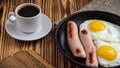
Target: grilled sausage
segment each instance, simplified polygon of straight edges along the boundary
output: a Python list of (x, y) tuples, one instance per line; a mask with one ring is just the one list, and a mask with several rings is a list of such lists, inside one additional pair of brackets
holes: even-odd
[(92, 40), (91, 34), (90, 33), (88, 29), (84, 29), (80, 31), (79, 34), (81, 41), (85, 49), (86, 53), (86, 65), (96, 67), (98, 67), (98, 62), (96, 54), (96, 48)]
[(77, 57), (86, 58), (86, 54), (84, 49), (80, 41), (80, 37), (79, 39), (77, 24), (76, 26), (75, 22), (71, 21), (69, 21), (67, 25), (67, 39), (69, 47), (73, 55), (73, 56)]

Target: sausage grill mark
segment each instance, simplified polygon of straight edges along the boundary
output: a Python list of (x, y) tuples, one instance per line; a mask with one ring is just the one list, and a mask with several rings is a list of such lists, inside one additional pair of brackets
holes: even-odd
[(73, 37), (73, 33), (74, 27), (73, 29), (72, 23), (69, 23), (69, 35), (71, 39)]
[(81, 53), (80, 49), (76, 49), (76, 54), (77, 54)]
[(93, 57), (94, 51), (93, 47), (92, 46), (91, 50), (88, 55), (89, 57), (89, 63), (93, 63), (94, 61), (93, 59), (94, 55)]
[(85, 29), (81, 31), (83, 34), (87, 34), (87, 31)]

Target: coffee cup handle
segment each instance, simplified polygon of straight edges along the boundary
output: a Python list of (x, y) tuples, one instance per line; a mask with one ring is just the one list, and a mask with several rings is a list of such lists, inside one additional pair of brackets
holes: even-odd
[(9, 17), (9, 21), (12, 23), (14, 23), (16, 21), (16, 17), (14, 12), (10, 12), (8, 16)]

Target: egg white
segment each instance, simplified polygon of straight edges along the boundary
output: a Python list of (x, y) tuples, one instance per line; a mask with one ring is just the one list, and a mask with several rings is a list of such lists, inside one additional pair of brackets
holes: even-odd
[(117, 25), (110, 22), (105, 21), (101, 20), (98, 21), (101, 21), (103, 23), (105, 23), (103, 24), (107, 27), (102, 31), (100, 31), (94, 32), (89, 29), (89, 23), (95, 20), (87, 20), (83, 22), (79, 27), (79, 29), (80, 31), (84, 29), (88, 29), (91, 33), (93, 41), (94, 41), (94, 45), (95, 43), (97, 50), (100, 46), (104, 45), (108, 45), (114, 48), (117, 52), (117, 56), (114, 60), (110, 61), (106, 60), (107, 59), (102, 58), (99, 56), (97, 57), (98, 59), (99, 64), (102, 66), (107, 67), (111, 67), (120, 65), (120, 26)]
[(114, 42), (120, 42), (120, 30), (119, 32), (120, 28), (119, 26), (106, 21), (101, 20), (98, 21), (101, 21), (103, 23), (105, 23), (103, 24), (107, 27), (102, 31), (94, 32), (89, 29), (89, 25), (90, 22), (95, 20), (87, 20), (83, 22), (79, 27), (80, 30), (84, 29), (88, 29), (90, 30), (92, 37), (93, 40), (101, 39), (105, 41)]
[(106, 60), (107, 59), (101, 58), (102, 57), (98, 56), (98, 61), (101, 66), (108, 67), (112, 67), (120, 65), (120, 43), (106, 42), (102, 40), (98, 39), (99, 40), (94, 41), (95, 45), (96, 45), (97, 49), (101, 46), (103, 45), (107, 45), (113, 47), (117, 52), (117, 56), (114, 60), (110, 61)]

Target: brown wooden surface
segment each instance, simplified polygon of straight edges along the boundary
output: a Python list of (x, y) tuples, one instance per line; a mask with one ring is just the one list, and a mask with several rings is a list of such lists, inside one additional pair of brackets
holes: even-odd
[[(1, 60), (5, 57), (9, 55), (13, 55), (16, 52), (22, 50), (33, 50), (37, 52), (46, 60), (57, 68), (78, 68), (79, 66), (71, 62), (63, 56), (55, 44), (54, 37), (54, 27), (55, 29), (54, 23), (69, 15), (78, 10), (88, 3), (88, 2), (92, 0), (0, 0), (0, 60)], [(42, 13), (43, 13), (49, 17), (52, 22), (52, 29), (50, 33), (48, 35), (41, 39), (34, 41), (26, 42), (28, 41), (20, 41), (15, 39), (8, 35), (6, 31), (5, 30), (5, 23), (8, 17), (8, 13), (11, 11), (14, 11), (17, 5), (21, 4), (23, 3), (33, 3), (37, 4), (41, 7), (42, 11)]]

